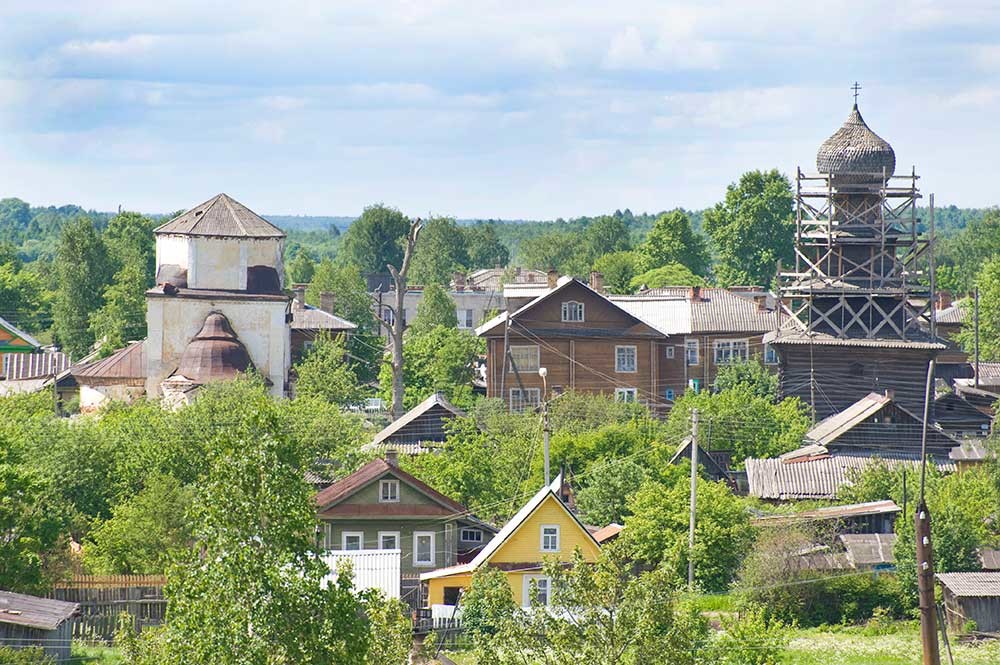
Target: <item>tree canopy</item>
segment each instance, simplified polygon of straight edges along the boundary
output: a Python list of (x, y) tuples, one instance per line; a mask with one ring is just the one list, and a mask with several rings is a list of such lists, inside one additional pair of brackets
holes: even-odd
[(398, 266), (402, 262), (403, 251), (401, 242), (409, 230), (410, 222), (400, 211), (382, 204), (375, 204), (365, 208), (360, 217), (350, 225), (342, 240), (342, 246), (338, 258), (343, 263), (355, 265), (363, 273), (385, 273), (389, 264)]
[(646, 257), (650, 267), (655, 268), (678, 263), (697, 275), (706, 275), (710, 265), (710, 258), (705, 239), (692, 229), (690, 218), (684, 211), (679, 209), (663, 214), (657, 218), (639, 251)]

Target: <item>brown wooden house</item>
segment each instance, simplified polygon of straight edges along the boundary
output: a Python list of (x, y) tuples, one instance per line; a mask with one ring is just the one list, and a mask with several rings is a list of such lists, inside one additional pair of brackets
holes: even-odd
[[(755, 291), (752, 298), (723, 289), (656, 289), (633, 296), (608, 296), (603, 293), (600, 274), (592, 273), (589, 285), (569, 276), (551, 280), (547, 288), (515, 310), (504, 313), (485, 323), (476, 332), (487, 340), (486, 395), (504, 399), (513, 411), (538, 406), (547, 387), (549, 397), (564, 391), (607, 394), (623, 401), (636, 401), (666, 410), (685, 389), (706, 389), (713, 383), (719, 366), (758, 355), (767, 363), (777, 359), (762, 343), (762, 336), (777, 325), (773, 302), (763, 291)], [(546, 377), (539, 376), (539, 368), (546, 368)]]

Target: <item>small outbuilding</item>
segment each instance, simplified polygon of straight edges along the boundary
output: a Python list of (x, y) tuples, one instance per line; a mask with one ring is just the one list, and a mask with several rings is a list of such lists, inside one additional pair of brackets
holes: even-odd
[(73, 617), (78, 614), (79, 608), (78, 604), (5, 591), (0, 591), (0, 644), (14, 648), (42, 647), (46, 656), (54, 659), (58, 662), (67, 662), (71, 656)]
[(941, 573), (936, 576), (942, 587), (947, 624), (950, 630), (957, 633), (966, 632), (971, 629), (981, 633), (1000, 633), (1000, 572), (958, 572), (956, 573)]

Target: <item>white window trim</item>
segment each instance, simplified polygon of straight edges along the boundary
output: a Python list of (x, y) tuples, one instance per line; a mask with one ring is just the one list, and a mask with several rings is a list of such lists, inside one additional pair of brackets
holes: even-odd
[[(400, 549), (401, 545), (400, 536), (400, 531), (378, 531), (378, 549), (382, 550), (385, 549)], [(395, 538), (396, 547), (392, 548), (383, 548), (383, 536), (391, 536)]]
[(364, 550), (364, 532), (358, 531), (342, 531), (341, 546), (342, 551), (358, 551), (356, 550), (348, 550), (347, 541), (349, 537), (357, 537), (359, 541), (359, 550)]
[(531, 582), (537, 583), (540, 580), (544, 580), (547, 582), (546, 607), (551, 606), (552, 600), (552, 581), (550, 577), (538, 574), (529, 574), (523, 576), (522, 587), (522, 607), (527, 608), (531, 608)]
[[(633, 403), (637, 402), (637, 389), (630, 387), (620, 387), (615, 389), (615, 397), (616, 401), (628, 403)], [(624, 399), (626, 395), (631, 395), (631, 399)]]
[(675, 359), (675, 350), (674, 345), (668, 344), (665, 348), (666, 351), (665, 356), (668, 359)]
[[(514, 400), (513, 396), (515, 391), (521, 393), (521, 409), (517, 412), (521, 412), (529, 408), (539, 405), (541, 402), (541, 388), (524, 388), (523, 390), (519, 388), (510, 388), (509, 393), (509, 404), (512, 410), (514, 407)], [(537, 394), (538, 398), (534, 401), (528, 401), (524, 399), (525, 395), (532, 395)]]
[[(633, 374), (638, 372), (638, 356), (637, 347), (634, 345), (615, 345), (615, 373), (628, 373)], [(631, 349), (633, 354), (634, 362), (634, 366), (631, 370), (619, 368), (619, 350), (624, 350), (627, 349)]]
[[(561, 530), (559, 524), (542, 524), (540, 527), (540, 551), (544, 553), (557, 553), (561, 551)], [(545, 549), (545, 529), (555, 529), (556, 547), (555, 549)]]
[(334, 546), (333, 541), (333, 523), (324, 520), (323, 525), (323, 533), (324, 549), (328, 550), (332, 550)]
[[(398, 479), (381, 479), (379, 485), (378, 503), (398, 503), (400, 500), (400, 485)], [(384, 487), (395, 485), (395, 498), (385, 499)]]
[(535, 357), (534, 366), (530, 366), (524, 367), (518, 366), (517, 371), (522, 372), (527, 371), (532, 372), (536, 371), (540, 366), (540, 350), (538, 345), (510, 345), (511, 358), (512, 361), (509, 366), (508, 373), (514, 374), (514, 350), (516, 349), (520, 350), (529, 349), (533, 351)]
[[(474, 528), (470, 527), (461, 527), (460, 530), (460, 542), (469, 543), (483, 543), (483, 533), (481, 529)], [(466, 532), (474, 533), (478, 535), (478, 539), (468, 539), (464, 537)]]
[[(572, 300), (561, 302), (561, 322), (585, 322), (585, 305), (583, 302)], [(567, 316), (571, 306), (579, 306), (579, 318), (570, 318)]]
[[(412, 558), (414, 567), (432, 567), (436, 566), (436, 534), (432, 531), (415, 531), (413, 534), (413, 547)], [(418, 539), (423, 536), (429, 536), (430, 540), (430, 551), (431, 557), (430, 561), (419, 562), (418, 557)]]
[[(764, 343), (764, 349), (763, 356), (764, 364), (769, 365), (775, 365), (779, 364), (777, 352), (775, 348), (769, 343)], [(768, 356), (769, 352), (773, 354), (773, 360), (768, 361)]]
[[(696, 366), (700, 364), (700, 343), (698, 339), (685, 339), (685, 363), (689, 366)], [(688, 353), (690, 349), (694, 349), (694, 358), (695, 362), (692, 363), (689, 358)]]
[[(736, 344), (743, 344), (745, 352), (745, 356), (740, 360), (744, 362), (749, 359), (749, 339), (745, 338), (733, 338), (729, 339), (719, 339), (713, 340), (713, 361), (715, 365), (732, 363)], [(718, 349), (724, 345), (728, 345), (730, 358), (727, 360), (718, 360)]]
[(466, 308), (456, 310), (458, 322), (458, 328), (463, 329), (470, 329), (474, 328), (475, 313), (473, 309)]

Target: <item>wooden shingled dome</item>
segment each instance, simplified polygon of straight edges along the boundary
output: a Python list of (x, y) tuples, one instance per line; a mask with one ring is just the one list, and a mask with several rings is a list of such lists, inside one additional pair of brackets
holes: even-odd
[(856, 184), (877, 183), (881, 181), (883, 172), (887, 178), (893, 175), (895, 167), (895, 156), (891, 145), (872, 131), (864, 121), (855, 103), (844, 125), (839, 129), (821, 145), (817, 154), (817, 168), (819, 172), (835, 175), (834, 184)]

